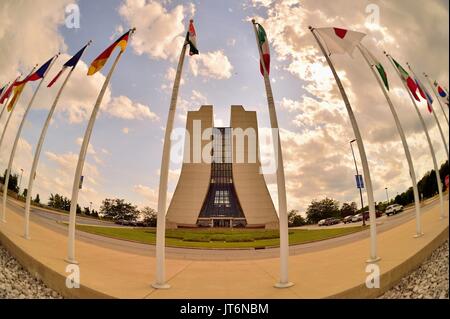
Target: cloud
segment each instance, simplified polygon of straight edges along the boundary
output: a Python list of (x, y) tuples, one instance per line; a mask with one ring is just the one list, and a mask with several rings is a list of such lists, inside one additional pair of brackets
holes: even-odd
[(139, 55), (146, 55), (153, 59), (175, 59), (184, 41), (185, 24), (183, 22), (186, 12), (192, 15), (195, 11), (195, 6), (191, 3), (185, 6), (181, 5), (176, 6), (171, 10), (167, 10), (160, 2), (149, 0), (127, 0), (119, 7), (119, 13), (127, 22), (131, 26), (136, 27), (138, 31), (133, 37), (131, 44), (135, 52)]
[(129, 129), (128, 127), (124, 127), (123, 129), (122, 127), (122, 133), (124, 134), (128, 134), (130, 130)]
[(232, 73), (233, 67), (227, 57), (221, 49), (217, 51), (204, 53), (194, 56), (190, 60), (190, 64), (191, 70), (194, 76), (198, 76), (198, 75), (215, 79), (227, 79), (231, 77)]
[[(274, 68), (297, 80), (300, 97), (280, 96), (279, 108), (288, 112), (288, 125), (283, 121), (281, 135), (284, 154), (289, 207), (304, 210), (312, 199), (330, 196), (341, 201), (358, 200), (358, 194), (354, 185), (354, 168), (349, 143), (354, 136), (342, 98), (327, 64), (308, 28), (309, 24), (318, 27), (333, 26), (342, 27), (368, 33), (363, 42), (379, 59), (385, 66), (391, 86), (390, 93), (408, 138), (417, 176), (421, 176), (433, 167), (424, 133), (414, 109), (395, 72), (384, 57), (380, 48), (386, 49), (404, 64), (408, 61), (419, 70), (426, 70), (440, 79), (448, 79), (448, 30), (443, 28), (438, 31), (427, 21), (431, 15), (442, 25), (448, 24), (448, 10), (440, 1), (430, 1), (425, 4), (406, 1), (376, 1), (382, 12), (382, 25), (367, 24), (366, 2), (357, 3), (346, 1), (310, 1), (252, 0), (251, 4), (260, 10), (265, 17), (257, 20), (266, 28), (272, 51)], [(401, 192), (411, 186), (405, 155), (391, 114), (379, 87), (359, 53), (355, 53), (354, 57), (335, 55), (331, 57), (345, 88), (361, 130), (367, 153), (376, 200), (385, 200), (384, 186), (393, 192)], [(446, 161), (446, 156), (433, 117), (426, 113), (426, 107), (423, 103), (419, 106), (428, 127), (439, 162)], [(438, 62), (422, 57), (428, 56), (430, 46)], [(361, 170), (359, 155), (355, 148), (358, 164)], [(273, 179), (268, 175), (267, 180), (273, 184)], [(404, 34), (414, 34), (414, 37), (405, 37)]]
[(104, 106), (102, 109), (103, 112), (109, 115), (119, 118), (129, 120), (139, 120), (148, 119), (152, 121), (156, 121), (160, 119), (156, 114), (152, 112), (148, 106), (133, 101), (129, 98), (125, 96), (121, 96), (117, 97), (114, 97), (109, 104)]

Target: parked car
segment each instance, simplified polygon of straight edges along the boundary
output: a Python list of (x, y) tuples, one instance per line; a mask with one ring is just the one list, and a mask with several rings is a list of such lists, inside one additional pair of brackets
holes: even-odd
[[(376, 215), (376, 219), (377, 218), (381, 217), (383, 213), (381, 211), (377, 210), (375, 210)], [(364, 214), (365, 220), (369, 220), (369, 211), (365, 211)]]
[(363, 216), (360, 212), (360, 214), (357, 214), (352, 217), (351, 221), (354, 222), (362, 221)]
[(385, 211), (385, 212), (387, 216), (394, 215), (402, 211), (403, 211), (404, 207), (401, 205), (397, 204), (393, 204), (393, 205), (388, 206)]
[(351, 223), (352, 221), (353, 215), (349, 215), (349, 216), (344, 217), (343, 222), (344, 224)]
[(340, 223), (340, 219), (336, 218), (328, 218), (326, 219), (325, 220), (325, 221), (323, 225), (325, 226), (329, 226), (333, 225), (338, 224)]
[(323, 226), (325, 223), (326, 219), (323, 219), (318, 222), (318, 226)]

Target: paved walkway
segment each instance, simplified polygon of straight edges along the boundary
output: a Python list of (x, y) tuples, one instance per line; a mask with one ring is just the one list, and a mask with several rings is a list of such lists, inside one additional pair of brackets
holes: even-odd
[[(296, 285), (288, 289), (277, 289), (273, 287), (278, 278), (279, 262), (277, 258), (258, 260), (232, 261), (201, 261), (170, 259), (166, 260), (166, 277), (173, 288), (166, 290), (154, 290), (150, 285), (155, 275), (155, 258), (106, 248), (77, 240), (76, 253), (81, 273), (81, 285), (109, 296), (121, 298), (320, 298), (338, 296), (343, 292), (353, 289), (353, 293), (344, 296), (373, 296), (374, 290), (364, 289), (366, 262), (369, 251), (369, 240), (365, 238), (351, 243), (329, 249), (292, 256), (289, 258), (290, 278)], [(422, 215), (424, 235), (417, 239), (412, 237), (415, 231), (415, 221), (412, 220), (378, 235), (378, 251), (382, 260), (378, 263), (381, 270), (381, 288), (374, 294), (380, 294), (392, 284), (392, 280), (408, 267), (412, 262), (403, 263), (407, 260), (417, 262), (414, 256), (433, 243), (435, 238), (448, 232), (448, 213), (446, 219), (439, 220), (439, 207), (435, 206)], [(31, 241), (23, 239), (23, 217), (8, 210), (6, 224), (0, 223), (0, 231), (6, 239), (13, 242), (17, 247), (13, 254), (21, 252), (33, 257), (41, 266), (35, 271), (47, 273), (43, 277), (51, 287), (63, 287), (65, 280), (67, 241), (66, 236), (35, 223), (31, 223)], [(444, 203), (448, 212), (448, 200)], [(49, 275), (49, 271), (60, 276)]]

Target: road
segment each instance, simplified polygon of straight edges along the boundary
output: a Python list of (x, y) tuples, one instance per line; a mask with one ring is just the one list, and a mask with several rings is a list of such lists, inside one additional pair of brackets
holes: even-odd
[[(209, 260), (241, 260), (275, 258), (279, 256), (279, 248), (257, 249), (197, 249), (166, 247), (166, 257), (170, 259)], [(79, 231), (76, 234), (76, 239), (110, 249), (126, 252), (133, 254), (148, 256), (155, 256), (155, 246), (128, 241), (104, 237)], [(290, 246), (290, 255), (297, 255), (332, 248), (369, 237), (369, 229), (359, 232), (336, 238), (310, 243)], [(33, 207), (31, 214), (31, 221), (48, 228), (56, 232), (63, 234), (67, 234), (67, 226), (60, 222), (68, 222), (68, 215)], [(384, 216), (377, 219), (377, 232), (381, 233), (413, 219), (415, 216), (414, 206), (396, 215), (388, 217)], [(113, 223), (88, 218), (78, 217), (76, 222), (83, 225), (106, 226), (118, 226)], [(15, 214), (23, 215), (23, 203), (8, 199), (8, 206)], [(438, 199), (434, 199), (426, 203), (422, 210), (422, 214), (426, 214), (433, 207), (439, 204)], [(448, 201), (448, 195), (446, 195), (444, 200)], [(358, 225), (361, 223), (356, 223), (352, 225)]]

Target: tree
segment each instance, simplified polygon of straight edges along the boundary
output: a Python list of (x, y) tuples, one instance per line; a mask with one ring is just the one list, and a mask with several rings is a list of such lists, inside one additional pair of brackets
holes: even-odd
[[(54, 194), (51, 194), (48, 201), (48, 206), (51, 207), (62, 210), (69, 211), (70, 211), (71, 202), (68, 198), (58, 194), (52, 195)], [(81, 213), (81, 208), (77, 208), (77, 213)]]
[(326, 198), (320, 201), (313, 200), (308, 207), (306, 212), (307, 218), (308, 223), (316, 223), (322, 219), (333, 217), (339, 217), (340, 210), (339, 209), (339, 202), (330, 198)]
[[(12, 174), (11, 172), (10, 177), (8, 183), (8, 190), (10, 190), (17, 193), (19, 192), (18, 183), (19, 176), (16, 174)], [(6, 177), (7, 169), (5, 169), (3, 177), (1, 179), (2, 184), (4, 184), (6, 179)]]
[(91, 211), (90, 211), (89, 207), (85, 207), (84, 206), (83, 211), (82, 213), (87, 216), (90, 216), (91, 215)]
[(340, 216), (343, 218), (347, 216), (355, 215), (357, 212), (357, 204), (354, 202), (350, 203), (343, 203), (343, 204), (340, 210)]
[(102, 205), (100, 209), (100, 213), (104, 216), (108, 218), (112, 218), (114, 220), (121, 220), (121, 219), (130, 221), (134, 220), (138, 217), (139, 213), (136, 206), (135, 206), (130, 203), (126, 203), (123, 199), (106, 199), (102, 201)]
[(34, 200), (35, 203), (40, 204), (40, 199), (39, 194), (37, 194)]
[(149, 207), (144, 207), (140, 212), (140, 213), (143, 218), (144, 223), (145, 223), (150, 227), (156, 227), (157, 217), (157, 211)]
[(292, 210), (288, 212), (288, 226), (291, 227), (296, 227), (301, 226), (306, 224), (306, 222), (304, 218), (299, 214), (298, 210)]
[(26, 198), (27, 196), (27, 188), (24, 188), (22, 196)]

